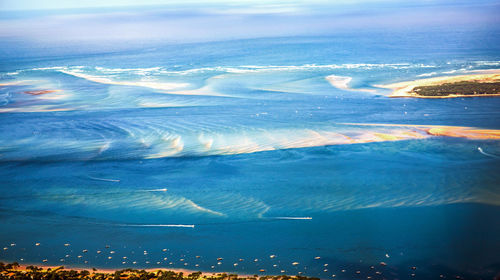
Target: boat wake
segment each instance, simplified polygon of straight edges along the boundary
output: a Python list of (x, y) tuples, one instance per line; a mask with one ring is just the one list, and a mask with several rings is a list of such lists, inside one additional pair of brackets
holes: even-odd
[(98, 177), (88, 176), (87, 177), (93, 180), (101, 181), (110, 182), (120, 182), (120, 180), (118, 179), (101, 178)]
[(116, 226), (129, 227), (166, 227), (185, 228), (195, 228), (195, 225), (193, 224), (119, 224)]
[(268, 219), (283, 220), (312, 220), (312, 217), (268, 217)]
[(498, 156), (482, 151), (484, 150), (480, 147), (477, 148), (480, 153), (486, 156), (497, 159), (500, 159), (500, 156)]

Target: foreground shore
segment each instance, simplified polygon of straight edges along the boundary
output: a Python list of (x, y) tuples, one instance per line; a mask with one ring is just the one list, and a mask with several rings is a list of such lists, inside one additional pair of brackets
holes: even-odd
[(447, 76), (430, 78), (410, 81), (384, 85), (378, 85), (376, 86), (393, 90), (389, 97), (437, 98), (475, 97), (500, 96), (500, 69), (493, 69), (476, 72), (472, 74), (456, 76)]
[(232, 279), (265, 280), (269, 279), (278, 280), (290, 280), (294, 279), (301, 280), (319, 280), (319, 278), (315, 278), (303, 276), (286, 276), (288, 275), (272, 276), (242, 275), (222, 273), (210, 273), (197, 271), (164, 269), (145, 269), (139, 270), (130, 268), (121, 270), (95, 269), (88, 270), (81, 268), (71, 268), (48, 266), (20, 265), (16, 263), (5, 264), (0, 261), (0, 279), (86, 279), (98, 279), (102, 280), (107, 279), (147, 279), (170, 280), (187, 280), (204, 279), (217, 280)]

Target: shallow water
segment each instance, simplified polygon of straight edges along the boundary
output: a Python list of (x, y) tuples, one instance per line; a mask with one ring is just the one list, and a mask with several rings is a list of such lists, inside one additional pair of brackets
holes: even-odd
[[(6, 58), (2, 64), (0, 88), (0, 241), (5, 249), (0, 252), (1, 260), (74, 266), (83, 267), (165, 267), (253, 274), (264, 268), (266, 274), (303, 274), (322, 278), (368, 276), (404, 279), (409, 278), (429, 279), (443, 276), (472, 278), (491, 277), (499, 269), (500, 229), (499, 141), (435, 136), (425, 133), (429, 125), (472, 127), (500, 130), (500, 98), (415, 99), (391, 99), (376, 85), (446, 74), (500, 68), (499, 44), (479, 43), (461, 33), (446, 32), (447, 45), (438, 34), (418, 33), (405, 37), (380, 34), (305, 38), (277, 38), (166, 46), (120, 52), (49, 58), (38, 52), (22, 59)], [(325, 78), (331, 75), (352, 78), (346, 90), (333, 87)], [(39, 95), (24, 92), (39, 90), (61, 90)], [(420, 47), (413, 43), (423, 39), (432, 42)], [(365, 124), (401, 124), (397, 126), (359, 125)]]

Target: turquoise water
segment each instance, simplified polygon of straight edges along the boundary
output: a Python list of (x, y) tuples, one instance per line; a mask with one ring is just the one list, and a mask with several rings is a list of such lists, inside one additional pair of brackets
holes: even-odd
[[(498, 141), (434, 136), (425, 133), (425, 126), (434, 125), (500, 129), (500, 98), (394, 99), (386, 97), (389, 91), (376, 85), (442, 75), (500, 68), (498, 36), (492, 31), (473, 32), (438, 30), (434, 32), (366, 33), (320, 37), (273, 38), (190, 44), (156, 45), (102, 53), (86, 49), (69, 49), (59, 52), (34, 48), (32, 52), (6, 44), (2, 48), (0, 100), (0, 230), (1, 260), (41, 264), (107, 268), (144, 267), (182, 268), (206, 271), (230, 271), (245, 274), (298, 274), (323, 278), (350, 279), (371, 276), (377, 279), (437, 279), (440, 275), (470, 279), (491, 278), (499, 271), (500, 255), (500, 146)], [(332, 75), (352, 79), (346, 88), (335, 87), (325, 79)], [(386, 141), (380, 134), (398, 137), (399, 141)], [(43, 94), (25, 93), (43, 90), (60, 90)], [(391, 126), (361, 124), (398, 124)]]

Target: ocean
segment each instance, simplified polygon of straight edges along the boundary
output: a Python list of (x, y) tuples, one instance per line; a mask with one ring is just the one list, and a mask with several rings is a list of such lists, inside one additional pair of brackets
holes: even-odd
[(496, 139), (439, 136), (428, 133), (430, 127), (500, 130), (500, 99), (495, 97), (438, 99), (388, 98), (390, 91), (378, 85), (445, 75), (468, 74), (487, 69), (500, 69), (500, 34), (493, 29), (461, 30), (443, 28), (434, 30), (377, 31), (369, 30), (325, 36), (294, 36), (193, 43), (150, 44), (144, 46), (122, 47), (108, 51), (62, 46), (56, 49), (16, 47), (19, 42), (6, 42), (0, 48), (0, 246), (0, 261), (88, 268), (171, 268), (244, 274), (303, 275), (325, 279), (434, 279), (445, 278), (492, 279), (500, 270), (500, 142)]

